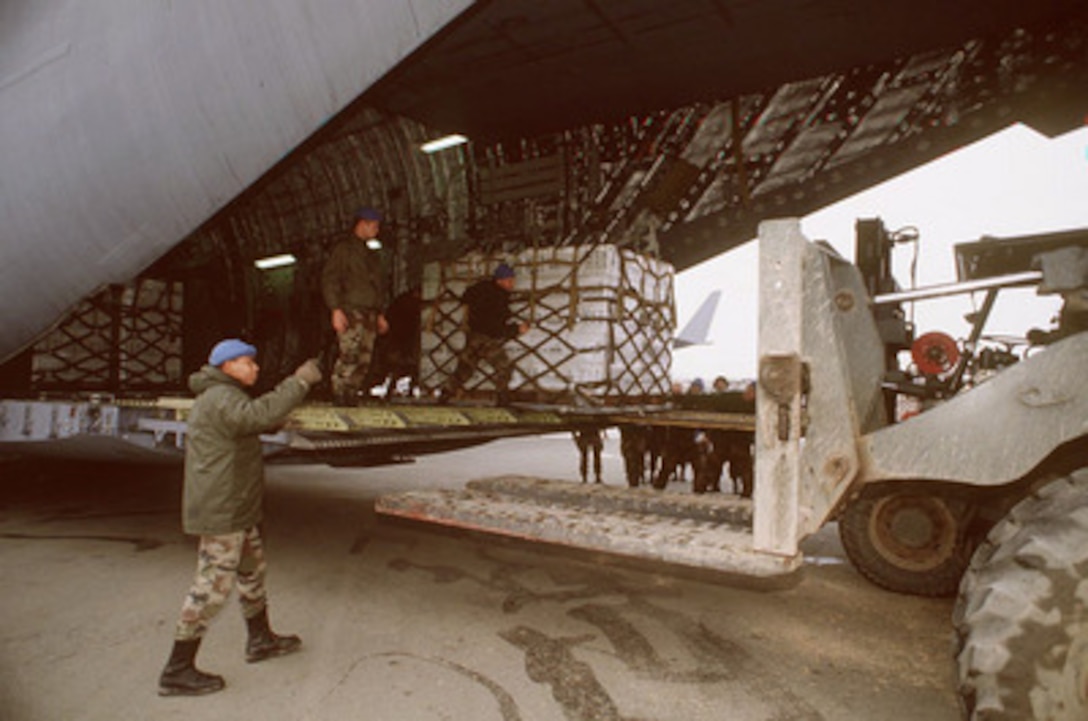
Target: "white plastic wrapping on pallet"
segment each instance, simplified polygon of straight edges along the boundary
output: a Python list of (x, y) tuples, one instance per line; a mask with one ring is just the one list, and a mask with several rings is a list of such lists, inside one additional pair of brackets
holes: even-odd
[[(510, 299), (514, 318), (530, 322), (530, 331), (506, 344), (515, 367), (510, 389), (515, 399), (565, 403), (584, 401), (594, 404), (619, 405), (657, 400), (668, 394), (672, 335), (675, 324), (673, 270), (670, 264), (614, 246), (601, 245), (593, 247), (567, 247), (524, 250), (513, 258), (474, 253), (453, 261), (428, 263), (424, 268), (422, 291), (423, 304), (420, 385), (425, 392), (442, 388), (456, 364), (456, 354), (464, 345), (461, 296), (470, 285), (489, 276), (500, 261), (513, 264), (517, 272), (515, 288)], [(467, 392), (495, 390), (490, 377), (479, 369), (465, 386)]]

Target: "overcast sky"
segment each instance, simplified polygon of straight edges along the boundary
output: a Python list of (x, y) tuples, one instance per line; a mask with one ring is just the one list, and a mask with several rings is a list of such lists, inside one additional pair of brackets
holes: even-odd
[[(952, 245), (989, 236), (1004, 237), (1088, 227), (1088, 127), (1051, 140), (1020, 124), (803, 218), (802, 230), (809, 239), (826, 239), (845, 257), (854, 259), (854, 225), (858, 218), (881, 218), (889, 231), (913, 225), (920, 232), (917, 285), (928, 286), (956, 281)], [(682, 326), (710, 291), (720, 287), (724, 292), (711, 332), (709, 346), (688, 348), (674, 353), (673, 377), (685, 381), (724, 375), (731, 380), (755, 377), (758, 268), (757, 243), (751, 242), (679, 274), (676, 291), (679, 320)], [(1060, 304), (1052, 297), (1037, 297), (1033, 288), (1000, 293), (986, 333), (1022, 336), (1030, 327), (1048, 327)], [(974, 308), (970, 295), (915, 304), (914, 314), (918, 334), (937, 329), (962, 339), (969, 329), (962, 316)], [(912, 253), (906, 245), (894, 256), (893, 271), (902, 287), (909, 287)], [(982, 303), (981, 292), (973, 302)]]

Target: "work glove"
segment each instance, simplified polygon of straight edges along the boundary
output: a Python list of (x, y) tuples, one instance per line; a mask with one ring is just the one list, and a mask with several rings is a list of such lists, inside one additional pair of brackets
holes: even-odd
[(317, 384), (322, 378), (322, 374), (319, 366), (317, 360), (312, 358), (307, 360), (296, 369), (294, 375), (305, 383), (306, 385), (311, 387)]

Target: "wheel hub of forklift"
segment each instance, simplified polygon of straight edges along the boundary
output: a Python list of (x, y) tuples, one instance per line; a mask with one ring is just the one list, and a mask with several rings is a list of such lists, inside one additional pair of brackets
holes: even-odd
[(878, 501), (871, 517), (871, 536), (877, 549), (888, 558), (895, 559), (898, 566), (913, 571), (923, 571), (936, 568), (954, 553), (956, 546), (956, 521), (948, 507), (937, 498), (923, 496), (889, 496)]

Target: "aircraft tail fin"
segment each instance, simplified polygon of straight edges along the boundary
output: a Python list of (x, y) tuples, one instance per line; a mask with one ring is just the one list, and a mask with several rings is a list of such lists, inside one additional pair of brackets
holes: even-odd
[(721, 296), (721, 290), (714, 290), (706, 298), (687, 323), (674, 338), (674, 348), (678, 349), (694, 345), (706, 345), (711, 324)]

